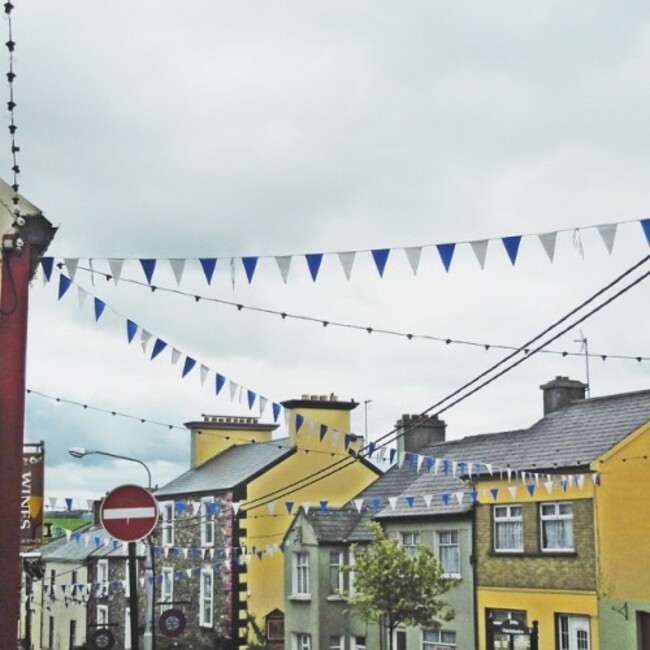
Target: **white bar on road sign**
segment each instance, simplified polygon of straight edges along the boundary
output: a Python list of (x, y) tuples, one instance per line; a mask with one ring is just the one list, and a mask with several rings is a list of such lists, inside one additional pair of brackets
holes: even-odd
[(102, 516), (105, 519), (113, 520), (114, 519), (126, 519), (149, 518), (157, 516), (156, 509), (153, 507), (134, 507), (132, 508), (118, 508), (104, 509)]

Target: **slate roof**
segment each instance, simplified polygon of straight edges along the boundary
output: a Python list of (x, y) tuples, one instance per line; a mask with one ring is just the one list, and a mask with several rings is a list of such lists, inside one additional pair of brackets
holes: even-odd
[[(538, 472), (584, 471), (589, 465), (650, 420), (650, 390), (579, 400), (546, 416), (527, 429), (476, 435), (432, 445), (421, 450), (421, 455), (470, 463), (491, 463), (496, 471), (502, 467)], [(432, 515), (458, 515), (471, 511), (471, 504), (467, 501), (460, 505), (452, 499), (446, 507), (441, 498), (443, 492), (452, 493), (466, 487), (459, 478), (415, 470), (406, 462), (401, 469), (395, 465), (356, 498), (364, 498), (363, 515), (349, 535), (350, 541), (368, 541), (370, 537), (366, 524), (375, 517), (381, 519)], [(421, 498), (415, 500), (413, 507), (409, 507), (403, 498), (399, 498), (395, 510), (386, 504), (386, 497), (393, 497), (432, 494), (431, 507), (427, 507)], [(370, 507), (372, 497), (382, 497), (382, 510), (377, 510)], [(347, 507), (355, 508), (352, 500)]]
[(350, 533), (360, 521), (362, 515), (355, 510), (335, 509), (337, 510), (328, 510), (324, 512), (319, 510), (311, 510), (306, 515), (307, 519), (313, 527), (315, 535), (319, 542), (325, 543), (340, 542), (346, 542)]
[(253, 443), (233, 446), (197, 467), (189, 470), (171, 481), (155, 492), (156, 498), (167, 497), (197, 493), (205, 493), (223, 490), (231, 489), (253, 478), (259, 473), (294, 453), (295, 449), (282, 445), (284, 439), (258, 443)]

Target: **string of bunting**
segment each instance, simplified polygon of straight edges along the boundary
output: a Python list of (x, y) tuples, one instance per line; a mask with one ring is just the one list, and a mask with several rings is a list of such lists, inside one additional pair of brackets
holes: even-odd
[[(354, 324), (284, 311), (254, 306), (209, 296), (186, 292), (179, 289), (171, 288), (158, 285), (149, 285), (145, 282), (123, 277), (121, 281), (152, 290), (154, 292), (160, 291), (190, 298), (195, 302), (203, 301), (236, 308), (237, 312), (248, 311), (281, 317), (284, 320), (294, 320), (318, 324), (324, 327), (352, 329), (369, 334), (387, 335), (402, 338), (408, 340), (425, 340), (450, 345), (459, 345), (482, 349), (486, 351), (495, 350), (513, 351), (518, 350), (518, 346), (481, 342), (423, 334), (416, 334), (383, 328)], [(605, 362), (609, 359), (622, 360), (631, 360), (639, 362), (650, 361), (650, 357), (639, 355), (626, 355), (584, 351), (580, 352), (570, 352), (566, 350), (543, 349), (540, 353), (558, 355), (564, 357), (598, 358)], [(103, 276), (108, 280), (112, 278), (110, 274), (84, 267), (79, 266), (74, 271), (82, 270), (97, 275)], [(58, 263), (56, 268), (63, 269), (64, 263)]]
[[(521, 242), (525, 238), (536, 238), (551, 262), (554, 261), (558, 234), (568, 232), (572, 233), (574, 245), (583, 258), (584, 254), (580, 233), (586, 230), (597, 230), (608, 253), (612, 255), (618, 226), (629, 223), (639, 223), (650, 246), (650, 218), (623, 221), (584, 227), (577, 227), (527, 235), (503, 236), (486, 239), (459, 241), (452, 243), (425, 244), (409, 247), (362, 249), (347, 251), (323, 252), (274, 256), (270, 255), (257, 255), (225, 258), (225, 270), (234, 287), (237, 267), (243, 270), (248, 284), (253, 282), (260, 260), (274, 259), (283, 282), (287, 284), (293, 260), (302, 258), (306, 263), (306, 269), (314, 283), (318, 279), (324, 257), (337, 257), (347, 281), (351, 278), (356, 257), (361, 254), (369, 254), (381, 279), (384, 275), (391, 254), (399, 250), (403, 252), (414, 275), (418, 273), (423, 251), (430, 249), (437, 251), (442, 267), (449, 273), (457, 248), (462, 245), (470, 246), (481, 268), (485, 269), (488, 247), (491, 242), (499, 243), (513, 266), (517, 263)], [(208, 285), (212, 283), (219, 261), (224, 259), (214, 256), (195, 258), (153, 258), (149, 257), (127, 258), (114, 257), (110, 258), (69, 257), (62, 258), (72, 278), (81, 259), (96, 261), (101, 258), (106, 261), (115, 284), (119, 282), (125, 261), (135, 261), (139, 264), (148, 284), (152, 284), (159, 262), (168, 262), (179, 286), (182, 280), (188, 260), (198, 262)], [(47, 257), (44, 268), (51, 270), (55, 258)]]
[[(308, 440), (314, 438), (318, 430), (318, 443), (329, 442), (333, 447), (337, 447), (342, 437), (345, 452), (358, 436), (352, 433), (344, 433), (289, 409), (249, 388), (242, 385), (178, 349), (111, 307), (104, 301), (76, 284), (80, 309), (83, 309), (88, 299), (92, 296), (92, 306), (95, 323), (99, 322), (103, 315), (108, 312), (125, 327), (128, 346), (132, 344), (138, 334), (143, 353), (151, 361), (168, 357), (172, 365), (181, 367), (181, 379), (185, 378), (198, 366), (201, 387), (211, 386), (215, 395), (219, 396), (227, 384), (230, 402), (245, 403), (250, 411), (257, 405), (261, 418), (270, 402), (273, 421), (277, 423), (282, 412), (288, 430), (294, 424), (296, 433), (305, 432)], [(64, 274), (59, 273), (58, 297), (59, 301), (66, 295), (73, 284), (72, 280)]]
[(6, 75), (9, 88), (9, 98), (7, 102), (7, 108), (9, 116), (9, 124), (8, 128), (10, 135), (12, 163), (12, 189), (14, 193), (12, 199), (14, 206), (14, 216), (19, 217), (19, 210), (18, 206), (19, 202), (19, 179), (20, 169), (17, 155), (20, 149), (16, 142), (16, 134), (17, 128), (15, 118), (15, 110), (17, 105), (15, 101), (14, 88), (14, 82), (16, 78), (16, 74), (14, 69), (15, 63), (15, 52), (16, 44), (13, 37), (13, 30), (12, 13), (15, 5), (9, 0), (4, 3), (4, 10), (7, 21), (8, 29), (8, 39), (5, 44), (9, 54), (9, 64), (8, 71)]

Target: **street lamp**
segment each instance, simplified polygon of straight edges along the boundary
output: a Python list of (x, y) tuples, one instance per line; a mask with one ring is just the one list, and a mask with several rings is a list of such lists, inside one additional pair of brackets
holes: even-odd
[(68, 450), (68, 453), (77, 460), (89, 455), (101, 455), (113, 458), (135, 462), (143, 466), (147, 472), (148, 480), (148, 488), (151, 489), (152, 485), (152, 480), (151, 473), (147, 465), (141, 460), (135, 458), (97, 450), (90, 450), (79, 447), (73, 447)]
[[(149, 536), (149, 555), (145, 569), (151, 573), (152, 581), (147, 580), (147, 608), (148, 612), (147, 621), (147, 629), (144, 634), (143, 643), (145, 650), (155, 650), (155, 609), (154, 605), (155, 597), (155, 582), (153, 548), (153, 544)], [(79, 447), (72, 447), (67, 451), (73, 458), (80, 459), (90, 455), (100, 455), (121, 460), (125, 460), (135, 462), (143, 466), (147, 473), (148, 481), (148, 488), (151, 492), (152, 484), (152, 478), (150, 469), (142, 460), (135, 458), (98, 450), (90, 450)]]

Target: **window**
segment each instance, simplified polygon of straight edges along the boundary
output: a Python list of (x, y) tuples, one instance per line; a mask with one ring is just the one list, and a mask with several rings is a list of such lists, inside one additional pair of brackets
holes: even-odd
[(293, 556), (293, 595), (310, 596), (309, 562), (309, 555), (305, 552), (296, 552)]
[(341, 551), (330, 551), (329, 574), (329, 595), (340, 595), (344, 590), (344, 574), (341, 569), (344, 561), (343, 552)]
[(573, 550), (573, 516), (572, 503), (562, 502), (558, 503), (543, 503), (540, 505), (541, 535), (541, 547), (543, 551), (569, 551)]
[(400, 535), (401, 542), (411, 556), (415, 556), (417, 549), (417, 547), (420, 543), (420, 532), (401, 532)]
[[(502, 623), (507, 620), (514, 620), (523, 625), (527, 625), (527, 612), (524, 610), (514, 610), (486, 609), (487, 624), (490, 625), (490, 620), (496, 623)], [(499, 629), (497, 626), (493, 637), (494, 645), (494, 650), (510, 650), (511, 646), (511, 635), (499, 633)], [(529, 647), (529, 636), (513, 635), (515, 650), (527, 650)]]
[(496, 551), (517, 552), (523, 551), (523, 530), (522, 505), (500, 505), (493, 507), (494, 519), (494, 547)]
[(589, 617), (583, 616), (557, 615), (556, 620), (557, 642), (557, 646), (559, 650), (590, 650), (590, 638)]
[(108, 593), (109, 571), (108, 560), (103, 559), (97, 561), (97, 597), (106, 597)]
[(292, 650), (311, 650), (311, 637), (309, 634), (301, 633), (294, 633), (292, 636)]
[(200, 625), (204, 627), (213, 627), (213, 570), (210, 568), (203, 568), (201, 571), (200, 596)]
[(108, 623), (108, 607), (105, 605), (97, 605), (97, 627), (105, 627)]
[(422, 650), (456, 650), (456, 632), (448, 630), (422, 630)]
[(328, 650), (344, 650), (344, 644), (345, 636), (337, 636), (331, 635), (329, 641)]
[(161, 504), (162, 511), (161, 534), (162, 546), (173, 546), (174, 542), (174, 501), (168, 501)]
[(353, 645), (352, 650), (366, 650), (366, 637), (364, 636), (355, 636), (353, 639)]
[(439, 560), (443, 570), (447, 576), (460, 577), (461, 572), (460, 567), (460, 557), (459, 534), (458, 530), (438, 531), (438, 548)]
[(161, 592), (160, 596), (161, 608), (161, 613), (172, 607), (173, 599), (173, 592), (174, 570), (172, 567), (163, 567), (162, 572)]
[(201, 500), (201, 546), (214, 546), (215, 524), (215, 518), (213, 506), (214, 501), (212, 497), (208, 497)]
[(76, 647), (78, 639), (77, 638), (77, 621), (71, 618), (69, 625), (69, 641), (71, 647)]

